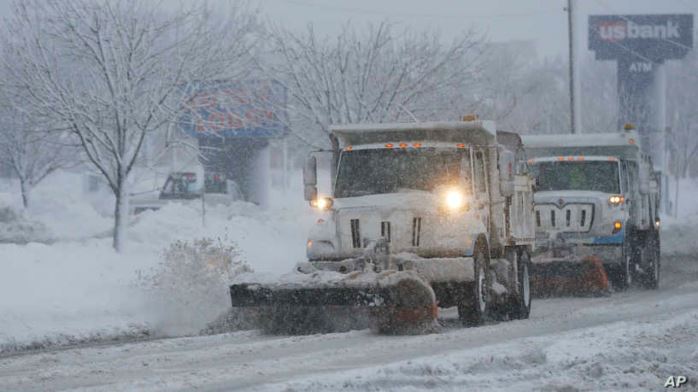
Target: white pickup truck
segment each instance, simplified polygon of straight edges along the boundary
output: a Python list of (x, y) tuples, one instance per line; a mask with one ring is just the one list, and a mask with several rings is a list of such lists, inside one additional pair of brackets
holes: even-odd
[(199, 200), (203, 196), (206, 203), (214, 205), (219, 204), (228, 204), (234, 201), (244, 199), (235, 181), (227, 180), (223, 174), (205, 174), (203, 184), (195, 172), (172, 172), (168, 176), (164, 184), (155, 195), (151, 192), (139, 195), (133, 195), (130, 200), (130, 213), (134, 215), (150, 210), (156, 210), (173, 201), (184, 201)]

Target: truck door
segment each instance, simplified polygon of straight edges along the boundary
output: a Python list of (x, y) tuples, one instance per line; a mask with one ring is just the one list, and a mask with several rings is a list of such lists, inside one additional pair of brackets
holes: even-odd
[(489, 200), (487, 171), (485, 155), (483, 151), (475, 148), (473, 156), (473, 179), (474, 187), (475, 207), (477, 215), (489, 232)]

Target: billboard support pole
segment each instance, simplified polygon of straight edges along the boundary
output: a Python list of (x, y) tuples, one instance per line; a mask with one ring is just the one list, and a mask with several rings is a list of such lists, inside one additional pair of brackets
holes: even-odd
[(574, 62), (575, 58), (574, 53), (574, 45), (573, 0), (567, 0), (567, 6), (566, 10), (568, 14), (568, 33), (569, 67), (569, 83), (570, 105), (570, 134), (576, 134), (575, 105), (575, 89), (574, 66)]

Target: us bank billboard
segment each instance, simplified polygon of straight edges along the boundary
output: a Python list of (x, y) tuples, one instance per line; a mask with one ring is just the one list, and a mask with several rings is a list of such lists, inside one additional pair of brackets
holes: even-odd
[(589, 17), (588, 26), (589, 31), (588, 38), (589, 49), (595, 51), (597, 60), (617, 60), (624, 57), (643, 57), (647, 60), (660, 63), (670, 59), (679, 59), (684, 57), (693, 45), (693, 14), (655, 14), (653, 15), (593, 15)]

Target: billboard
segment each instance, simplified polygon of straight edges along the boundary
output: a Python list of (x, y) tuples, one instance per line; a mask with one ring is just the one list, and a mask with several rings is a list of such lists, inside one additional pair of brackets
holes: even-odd
[(595, 51), (597, 60), (613, 60), (625, 57), (637, 57), (662, 64), (666, 60), (683, 58), (693, 45), (693, 14), (657, 14), (655, 15), (590, 15), (588, 22), (588, 39), (589, 49)]
[(272, 138), (284, 136), (287, 132), (286, 105), (287, 96), (285, 88), (275, 80), (259, 80), (239, 81), (219, 80), (194, 83), (186, 88), (186, 100), (179, 119), (179, 126), (186, 133), (194, 137), (241, 138)]

